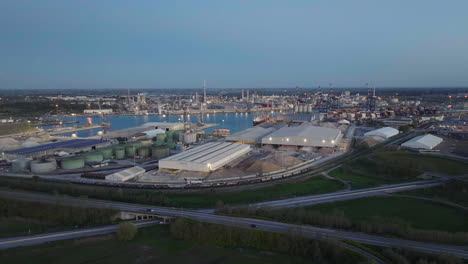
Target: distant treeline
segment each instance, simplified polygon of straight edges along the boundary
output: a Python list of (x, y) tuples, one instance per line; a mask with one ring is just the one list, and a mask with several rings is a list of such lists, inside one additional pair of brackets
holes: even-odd
[(8, 218), (13, 217), (18, 217), (37, 220), (67, 226), (82, 226), (93, 225), (110, 224), (117, 211), (113, 209), (86, 207), (86, 200), (81, 204), (77, 204), (73, 206), (61, 204), (59, 197), (56, 204), (18, 200), (0, 197), (0, 217), (4, 217)]
[(459, 232), (453, 233), (441, 231), (416, 229), (411, 227), (397, 219), (372, 219), (372, 222), (354, 222), (348, 218), (340, 211), (336, 211), (331, 214), (325, 214), (318, 211), (307, 210), (303, 208), (290, 208), (273, 210), (269, 208), (232, 208), (228, 206), (218, 206), (216, 210), (219, 213), (263, 218), (275, 220), (283, 222), (312, 225), (349, 230), (357, 231), (382, 235), (391, 235), (412, 240), (438, 242), (442, 243), (463, 244), (468, 244), (468, 232)]
[(168, 198), (163, 192), (152, 190), (128, 189), (124, 189), (108, 187), (100, 187), (89, 185), (83, 185), (66, 182), (61, 182), (45, 180), (38, 178), (28, 179), (24, 179), (13, 177), (0, 177), (0, 186), (15, 189), (39, 192), (43, 192), (51, 194), (65, 194), (77, 197), (82, 196), (87, 196), (91, 198), (125, 202), (167, 206), (171, 206)]
[(326, 239), (311, 239), (305, 238), (296, 233), (284, 234), (270, 232), (253, 229), (242, 228), (216, 224), (205, 223), (183, 218), (179, 218), (171, 224), (170, 230), (172, 235), (177, 239), (190, 240), (203, 243), (232, 247), (245, 247), (282, 253), (294, 256), (300, 256), (310, 258), (313, 263), (363, 263), (366, 259), (359, 254), (345, 248), (337, 241)]

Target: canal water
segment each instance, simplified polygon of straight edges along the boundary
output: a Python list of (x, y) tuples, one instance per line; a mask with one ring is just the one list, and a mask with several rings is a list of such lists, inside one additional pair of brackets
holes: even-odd
[[(256, 113), (223, 113), (196, 115), (174, 115), (162, 116), (158, 115), (138, 116), (109, 116), (104, 118), (100, 117), (92, 117), (93, 124), (100, 124), (104, 121), (110, 121), (111, 127), (107, 130), (118, 130), (142, 125), (149, 122), (182, 122), (185, 120), (194, 123), (202, 121), (205, 123), (217, 123), (219, 126), (206, 129), (205, 132), (210, 133), (216, 129), (229, 129), (231, 134), (253, 126), (253, 119), (258, 116), (267, 115), (274, 118), (278, 116), (278, 112), (273, 113), (269, 112), (262, 113), (258, 112)], [(68, 127), (72, 126), (83, 125), (88, 122), (87, 117), (64, 117), (59, 120), (66, 121), (77, 121), (80, 123), (70, 124), (65, 124), (61, 126), (48, 126), (43, 128), (48, 129), (46, 128)], [(78, 137), (87, 137), (97, 135), (99, 131), (104, 131), (100, 128), (98, 129), (94, 129), (75, 132)], [(72, 133), (64, 133), (65, 136), (71, 136)]]

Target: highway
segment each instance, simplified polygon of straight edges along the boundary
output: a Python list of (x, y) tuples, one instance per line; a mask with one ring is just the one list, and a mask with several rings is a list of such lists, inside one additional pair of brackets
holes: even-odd
[[(124, 211), (147, 213), (150, 209), (152, 214), (156, 214), (168, 216), (183, 217), (206, 222), (233, 226), (250, 228), (253, 223), (257, 229), (275, 232), (286, 233), (295, 232), (305, 237), (316, 238), (348, 239), (363, 243), (388, 247), (406, 247), (423, 252), (437, 254), (447, 254), (462, 258), (468, 259), (468, 246), (460, 246), (437, 244), (413, 241), (395, 238), (391, 238), (361, 233), (325, 228), (320, 228), (311, 226), (297, 225), (277, 222), (257, 219), (226, 216), (212, 214), (203, 212), (184, 210), (173, 208), (166, 208), (135, 204), (120, 203), (98, 200), (86, 200), (89, 206), (112, 208)], [(62, 203), (72, 204), (83, 203), (83, 199), (73, 198), (61, 198), (42, 194), (24, 193), (5, 191), (0, 191), (0, 196), (4, 196), (12, 198), (48, 202), (57, 202), (58, 198)], [(17, 246), (28, 245), (32, 240), (24, 241), (25, 237), (18, 241), (13, 238), (10, 242), (2, 240), (4, 248), (11, 244)], [(36, 244), (50, 241), (48, 237), (44, 238), (38, 237), (39, 238), (27, 237), (38, 242)]]
[(388, 185), (370, 188), (355, 190), (347, 190), (331, 193), (316, 195), (301, 196), (287, 199), (263, 202), (248, 205), (248, 207), (297, 207), (308, 206), (323, 203), (354, 199), (371, 196), (382, 195), (388, 193), (403, 191), (421, 188), (425, 188), (440, 185), (446, 183), (448, 179), (438, 179), (434, 180), (419, 181), (406, 183)]
[[(434, 180), (429, 180), (412, 182), (388, 185), (358, 190), (344, 190), (336, 192), (323, 194), (302, 196), (278, 200), (262, 202), (239, 206), (240, 207), (260, 207), (281, 208), (300, 207), (332, 202), (355, 199), (366, 197), (382, 195), (390, 193), (415, 189), (421, 188), (425, 188), (440, 185), (446, 183), (449, 179), (436, 179)], [(198, 212), (213, 213), (215, 209), (202, 209)]]
[[(116, 232), (118, 228), (118, 225), (111, 225), (107, 226), (89, 228), (72, 230), (67, 231), (51, 233), (34, 235), (30, 236), (18, 237), (6, 238), (0, 239), (0, 249), (5, 249), (23, 246), (28, 246), (40, 244), (54, 241), (87, 237), (112, 233)], [(138, 227), (145, 227), (160, 224), (160, 222), (152, 220), (153, 221), (134, 221), (133, 223)]]

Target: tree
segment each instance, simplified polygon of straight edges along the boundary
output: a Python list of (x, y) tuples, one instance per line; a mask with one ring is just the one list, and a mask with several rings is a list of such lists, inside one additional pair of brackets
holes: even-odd
[(137, 233), (137, 227), (133, 224), (129, 222), (124, 222), (120, 224), (119, 225), (117, 232), (117, 236), (118, 240), (123, 241), (129, 241), (133, 240)]

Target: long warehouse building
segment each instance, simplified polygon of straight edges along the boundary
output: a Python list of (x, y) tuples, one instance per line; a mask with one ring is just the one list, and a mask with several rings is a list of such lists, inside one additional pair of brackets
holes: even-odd
[(249, 153), (251, 149), (249, 145), (243, 144), (220, 142), (211, 142), (172, 156), (159, 160), (159, 168), (169, 170), (182, 170), (206, 172), (214, 171), (235, 160)]
[(66, 141), (50, 143), (37, 146), (19, 149), (7, 151), (5, 151), (3, 156), (8, 159), (27, 158), (37, 158), (49, 155), (54, 155), (56, 152), (63, 151), (70, 153), (75, 153), (83, 151), (90, 151), (90, 150), (110, 145), (110, 142), (105, 140), (91, 139), (74, 139)]
[(324, 147), (334, 147), (338, 145), (343, 135), (339, 129), (328, 128), (316, 126), (305, 126), (288, 127), (284, 127), (263, 138), (262, 139), (262, 144), (276, 145), (297, 146)]

